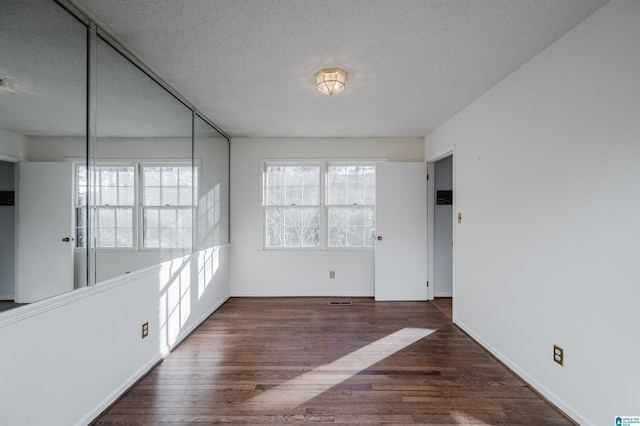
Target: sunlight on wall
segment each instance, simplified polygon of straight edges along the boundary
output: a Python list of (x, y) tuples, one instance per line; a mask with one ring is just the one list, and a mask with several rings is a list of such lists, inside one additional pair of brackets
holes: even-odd
[(329, 364), (320, 366), (315, 369), (266, 391), (247, 402), (249, 408), (258, 409), (264, 408), (273, 409), (289, 409), (294, 408), (310, 400), (373, 365), (431, 334), (437, 330), (431, 329), (405, 328), (355, 351)]
[(216, 245), (221, 243), (220, 238), (220, 233), (219, 224), (221, 216), (221, 186), (219, 182), (199, 200), (198, 207), (198, 225), (201, 236), (199, 237), (201, 241), (204, 241), (204, 245), (207, 246), (212, 244)]
[(160, 349), (164, 351), (167, 350), (176, 342), (181, 330), (191, 313), (191, 302), (190, 298), (191, 292), (191, 262), (188, 257), (183, 257), (165, 263), (160, 272), (160, 303), (159, 307), (160, 321)]
[(219, 267), (219, 246), (214, 248), (210, 248), (200, 252), (198, 256), (198, 264), (199, 268), (198, 273), (198, 301), (202, 298), (206, 289), (212, 281)]

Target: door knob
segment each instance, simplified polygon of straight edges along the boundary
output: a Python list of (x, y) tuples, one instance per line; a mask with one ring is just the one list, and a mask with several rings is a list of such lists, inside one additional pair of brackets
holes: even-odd
[(382, 240), (382, 236), (378, 235), (380, 236), (377, 236), (377, 240), (380, 241)]
[(69, 242), (75, 240), (72, 238), (66, 237), (61, 240), (64, 242)]

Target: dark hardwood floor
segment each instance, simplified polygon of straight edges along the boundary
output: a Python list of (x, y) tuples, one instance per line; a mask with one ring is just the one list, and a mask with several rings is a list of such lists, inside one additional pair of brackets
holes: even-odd
[(246, 424), (296, 423), (333, 424), (445, 424), (569, 425), (573, 424), (461, 331), (434, 304), (422, 302), (376, 302), (368, 298), (355, 298), (352, 305), (329, 306), (327, 298), (231, 298), (169, 356), (93, 423), (99, 425), (213, 424), (223, 423)]

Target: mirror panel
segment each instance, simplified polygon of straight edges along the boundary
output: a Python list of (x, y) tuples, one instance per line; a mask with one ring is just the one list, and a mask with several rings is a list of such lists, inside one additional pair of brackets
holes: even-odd
[[(0, 227), (0, 309), (12, 307), (11, 303), (30, 303), (62, 293), (73, 289), (73, 219), (67, 207), (67, 198), (72, 192), (72, 183), (70, 158), (86, 158), (87, 50), (87, 27), (52, 1), (44, 0), (3, 0), (0, 16), (0, 127)], [(54, 211), (63, 211), (61, 218), (55, 215)]]
[(197, 165), (199, 186), (196, 214), (198, 230), (196, 248), (200, 250), (225, 244), (229, 242), (229, 146), (228, 140), (213, 127), (196, 114), (194, 122), (194, 156)]
[[(72, 7), (75, 16), (52, 0), (6, 0), (0, 17), (0, 205), (0, 315), (8, 315), (19, 306), (15, 301), (29, 303), (57, 294), (97, 283), (203, 249), (229, 243), (229, 140), (157, 81), (134, 59), (121, 53), (122, 49), (98, 27), (95, 31), (87, 29), (90, 21)], [(31, 279), (38, 291), (34, 292), (21, 283), (20, 263), (28, 270), (44, 271), (47, 276)], [(49, 236), (36, 228), (52, 229), (54, 207), (61, 207), (61, 231)], [(54, 260), (52, 247), (61, 246), (65, 260)], [(70, 277), (54, 276), (53, 270), (71, 271)], [(25, 182), (29, 180), (36, 183), (30, 187)], [(18, 248), (30, 247), (22, 253)]]
[(191, 253), (193, 248), (192, 193), (193, 189), (192, 146), (192, 111), (116, 50), (104, 39), (98, 36), (96, 50), (96, 135), (89, 166), (89, 201), (91, 206), (88, 221), (94, 225), (82, 231), (88, 233), (93, 270), (90, 279), (92, 284), (154, 265), (163, 261)]

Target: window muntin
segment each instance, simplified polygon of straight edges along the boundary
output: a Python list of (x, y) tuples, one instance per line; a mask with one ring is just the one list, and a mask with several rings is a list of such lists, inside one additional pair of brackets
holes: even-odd
[[(77, 162), (76, 167), (76, 208), (75, 223), (77, 248), (85, 248), (87, 232), (86, 215), (87, 196), (91, 197), (90, 204), (96, 203), (92, 210), (93, 234), (96, 248), (137, 249), (140, 240), (142, 248), (156, 249), (177, 248), (190, 249), (193, 244), (193, 182), (197, 180), (197, 168), (194, 176), (190, 163), (167, 162), (162, 164), (134, 163), (120, 164), (112, 163), (93, 166), (89, 168), (91, 177), (84, 162)], [(136, 196), (139, 192), (141, 202), (137, 203)]]
[(321, 241), (321, 165), (317, 164), (275, 165), (266, 164), (264, 171), (264, 200), (263, 198), (265, 229), (265, 248), (315, 248), (320, 247)]
[(90, 186), (92, 200), (95, 204), (93, 210), (95, 247), (102, 248), (134, 248), (134, 233), (133, 220), (135, 201), (135, 166), (131, 164), (114, 164), (93, 166), (89, 168), (91, 175), (90, 177), (85, 164), (77, 164), (76, 169), (76, 247), (81, 248), (86, 247), (87, 228), (86, 223), (86, 214), (88, 179), (94, 184)]
[(372, 248), (375, 244), (375, 162), (360, 162), (347, 161), (310, 163), (301, 162), (283, 163), (264, 163), (263, 175), (264, 245), (265, 249), (278, 248)]
[(193, 211), (192, 206), (194, 177), (191, 165), (141, 165), (141, 166), (143, 204), (142, 209), (142, 247), (147, 248), (191, 248), (193, 232)]
[(328, 248), (373, 247), (375, 243), (375, 164), (328, 164), (327, 169), (327, 235), (328, 233), (327, 244)]

